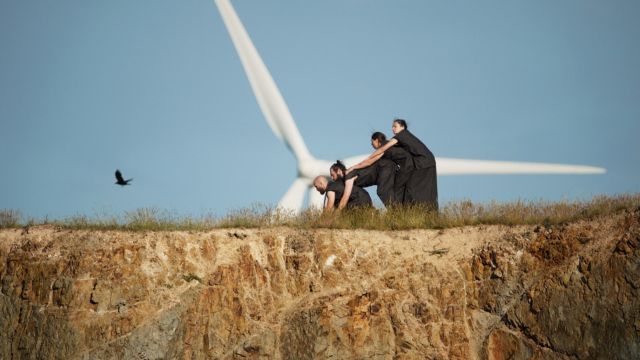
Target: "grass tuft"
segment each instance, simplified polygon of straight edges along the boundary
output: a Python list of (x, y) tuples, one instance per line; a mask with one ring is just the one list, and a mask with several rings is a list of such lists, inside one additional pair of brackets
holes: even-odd
[(640, 194), (624, 194), (616, 196), (598, 196), (586, 201), (562, 201), (558, 202), (536, 201), (518, 201), (506, 203), (493, 202), (477, 204), (467, 200), (447, 203), (436, 212), (420, 206), (400, 206), (382, 210), (371, 208), (348, 210), (326, 214), (317, 209), (308, 209), (297, 214), (262, 205), (254, 205), (250, 207), (232, 211), (220, 218), (209, 215), (199, 217), (181, 216), (156, 208), (143, 208), (126, 213), (121, 217), (105, 215), (90, 217), (79, 215), (63, 220), (53, 221), (46, 219), (40, 222), (31, 219), (27, 224), (23, 224), (20, 212), (15, 210), (0, 210), (0, 228), (13, 228), (28, 225), (53, 224), (63, 228), (80, 229), (142, 231), (204, 231), (217, 228), (265, 228), (279, 226), (311, 229), (316, 228), (345, 229), (394, 230), (419, 229), (439, 229), (465, 226), (488, 225), (552, 225), (582, 220), (587, 220), (602, 216), (640, 208)]
[(4, 210), (0, 210), (0, 228), (13, 228), (21, 226), (21, 215), (20, 211), (16, 210), (6, 209), (2, 209)]

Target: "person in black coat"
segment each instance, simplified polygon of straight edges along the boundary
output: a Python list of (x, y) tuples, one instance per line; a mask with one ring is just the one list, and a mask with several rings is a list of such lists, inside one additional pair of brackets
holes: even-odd
[(313, 180), (313, 185), (320, 194), (326, 194), (324, 209), (325, 212), (330, 212), (337, 208), (340, 200), (344, 198), (345, 199), (347, 208), (353, 208), (373, 205), (371, 198), (365, 190), (359, 187), (354, 186), (351, 192), (345, 196), (344, 192), (345, 186), (343, 180), (333, 181), (329, 181), (325, 176), (318, 176)]
[[(330, 175), (333, 181), (343, 181), (345, 185), (345, 196), (350, 196), (353, 186), (364, 188), (375, 185), (377, 186), (377, 193), (382, 202), (387, 206), (394, 202), (395, 197), (394, 188), (394, 180), (396, 169), (396, 164), (387, 159), (380, 159), (371, 166), (353, 171), (347, 175), (347, 170), (344, 164), (339, 160), (330, 167)], [(338, 206), (339, 209), (345, 208), (346, 204), (344, 200)]]
[[(362, 187), (377, 185), (377, 191), (378, 195), (386, 207), (395, 204), (403, 202), (406, 184), (413, 169), (413, 163), (411, 155), (399, 147), (392, 147), (379, 156), (365, 160), (353, 166), (346, 172), (343, 166), (342, 170), (345, 178), (345, 191), (349, 192), (349, 180), (355, 178), (354, 185)], [(374, 132), (371, 137), (371, 144), (374, 149), (378, 149), (387, 143), (386, 136), (380, 132)]]
[(411, 155), (414, 168), (406, 183), (404, 194), (403, 203), (407, 204), (423, 204), (435, 210), (438, 208), (437, 181), (437, 174), (435, 157), (425, 144), (408, 130), (406, 121), (401, 119), (394, 119), (392, 126), (392, 130), (395, 136), (379, 148), (361, 163), (364, 163), (380, 157), (387, 151), (393, 147), (402, 148)]

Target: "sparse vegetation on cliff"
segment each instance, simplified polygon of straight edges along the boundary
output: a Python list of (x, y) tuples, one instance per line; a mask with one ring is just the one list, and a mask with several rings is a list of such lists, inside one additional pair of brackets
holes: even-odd
[(0, 210), (0, 228), (8, 228), (21, 226), (20, 220), (21, 216), (19, 211), (15, 210)]
[[(248, 359), (267, 358), (277, 360), (322, 359), (445, 359), (458, 360), (481, 359), (638, 359), (640, 344), (640, 208), (612, 213), (634, 203), (594, 199), (587, 208), (558, 206), (543, 209), (551, 222), (578, 216), (582, 220), (555, 225), (487, 225), (437, 230), (375, 231), (277, 227), (218, 229), (203, 231), (135, 231), (71, 230), (49, 225), (0, 230), (0, 359)], [(461, 218), (487, 221), (482, 209), (465, 207), (442, 210), (454, 226), (453, 210), (459, 211)], [(159, 221), (154, 211), (135, 212), (139, 225), (172, 223)], [(393, 215), (390, 211), (372, 220), (364, 213), (343, 215), (339, 221), (371, 221)], [(521, 208), (514, 221), (541, 220)], [(249, 218), (239, 211), (239, 222)]]
[(507, 203), (495, 202), (480, 204), (469, 201), (461, 201), (444, 204), (437, 213), (418, 206), (402, 206), (383, 211), (376, 209), (359, 209), (325, 214), (317, 210), (308, 210), (298, 214), (287, 213), (271, 207), (258, 205), (233, 211), (222, 217), (207, 215), (196, 217), (175, 215), (168, 211), (155, 208), (144, 208), (125, 213), (124, 216), (100, 216), (92, 217), (81, 215), (61, 220), (22, 221), (19, 211), (11, 210), (0, 210), (0, 228), (5, 228), (49, 224), (69, 229), (124, 230), (134, 231), (181, 230), (198, 231), (219, 228), (259, 228), (283, 226), (301, 228), (369, 229), (374, 230), (437, 229), (465, 226), (502, 224), (507, 225), (554, 225), (583, 219), (588, 220), (599, 216), (611, 214), (640, 207), (640, 194), (625, 194), (616, 196), (598, 196), (586, 201), (564, 201), (558, 202), (536, 201), (519, 201)]

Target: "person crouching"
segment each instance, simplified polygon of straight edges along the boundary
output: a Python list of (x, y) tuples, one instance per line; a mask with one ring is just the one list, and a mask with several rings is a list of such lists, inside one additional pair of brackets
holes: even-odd
[[(339, 203), (343, 196), (345, 187), (344, 182), (340, 180), (334, 181), (329, 181), (325, 176), (318, 176), (313, 180), (313, 185), (320, 194), (325, 195), (325, 198), (323, 211), (330, 212), (337, 208)], [(365, 190), (354, 185), (351, 193), (348, 197), (346, 208), (354, 208), (366, 206), (373, 206), (371, 198)]]

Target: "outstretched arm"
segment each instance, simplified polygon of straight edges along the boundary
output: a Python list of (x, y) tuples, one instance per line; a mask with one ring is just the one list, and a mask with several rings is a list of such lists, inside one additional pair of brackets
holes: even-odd
[(382, 157), (385, 151), (396, 144), (397, 144), (397, 140), (392, 138), (384, 145), (374, 151), (368, 158), (353, 166), (348, 169), (347, 173), (348, 173), (356, 169), (364, 168), (374, 163)]
[(377, 156), (384, 153), (386, 150), (398, 143), (398, 142), (396, 139), (392, 138), (384, 145), (374, 151), (369, 157), (370, 158)]
[(357, 178), (357, 176), (354, 177), (345, 181), (345, 187), (342, 198), (341, 198), (339, 203), (338, 206), (338, 210), (340, 210), (344, 208), (347, 204), (352, 191), (354, 183)]
[(381, 158), (384, 154), (385, 153), (380, 153), (379, 155), (372, 157), (370, 157), (353, 166), (348, 169), (347, 173), (349, 173), (354, 170), (365, 168), (372, 165), (373, 164)]
[(327, 193), (327, 200), (325, 204), (324, 211), (325, 212), (332, 212), (334, 208), (335, 200), (335, 193), (334, 191), (330, 191), (328, 192)]
[(385, 144), (377, 149), (367, 158), (349, 168), (347, 171), (347, 174), (356, 169), (361, 169), (369, 166), (380, 159), (384, 153), (388, 149), (399, 142), (395, 139), (391, 139)]

